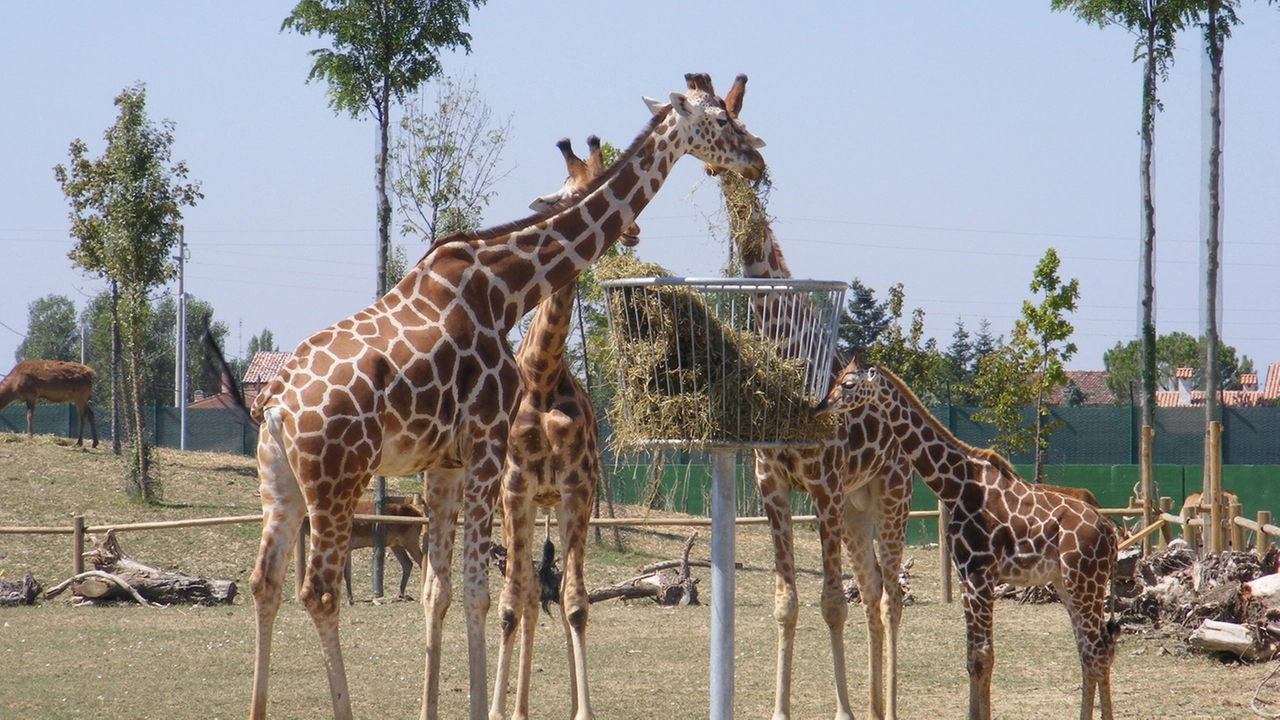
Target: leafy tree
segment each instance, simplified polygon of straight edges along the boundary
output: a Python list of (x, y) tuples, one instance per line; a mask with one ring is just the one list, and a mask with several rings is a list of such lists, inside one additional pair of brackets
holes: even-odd
[(19, 361), (36, 359), (70, 361), (80, 361), (80, 339), (74, 302), (62, 295), (51, 294), (33, 301), (28, 307), (28, 333), (15, 352), (15, 360)]
[[(1186, 333), (1175, 332), (1158, 337), (1156, 344), (1157, 372), (1157, 387), (1162, 390), (1176, 390), (1177, 384), (1174, 374), (1179, 367), (1193, 368), (1192, 388), (1204, 390), (1207, 374), (1204, 368), (1204, 361), (1207, 356), (1207, 342), (1205, 338), (1197, 339)], [(1134, 340), (1124, 344), (1118, 343), (1103, 354), (1104, 366), (1108, 372), (1107, 385), (1122, 404), (1129, 396), (1131, 384), (1137, 382), (1139, 375), (1140, 341)], [(1221, 371), (1219, 386), (1221, 390), (1240, 389), (1240, 375), (1253, 372), (1253, 362), (1246, 356), (1240, 359), (1234, 346), (1218, 344), (1217, 354)]]
[(926, 405), (937, 405), (945, 400), (945, 362), (933, 338), (924, 338), (924, 324), (925, 312), (919, 308), (912, 310), (910, 324), (904, 329), (902, 322), (905, 305), (905, 293), (902, 283), (897, 283), (889, 289), (885, 309), (890, 320), (866, 352), (869, 361), (889, 368), (905, 382)]
[[(122, 382), (126, 421), (131, 442), (126, 493), (150, 501), (159, 500), (160, 488), (148, 472), (151, 458), (142, 405), (142, 392), (147, 366), (144, 362), (142, 339), (151, 308), (147, 294), (176, 274), (171, 254), (179, 236), (182, 206), (194, 205), (202, 196), (198, 183), (185, 183), (188, 171), (183, 161), (170, 165), (174, 123), (165, 120), (158, 127), (146, 117), (145, 87), (140, 84), (125, 89), (114, 101), (121, 111), (116, 123), (104, 133), (108, 145), (102, 158), (89, 160), (87, 145), (78, 139), (72, 142), (70, 167), (55, 166), (55, 174), (72, 206), (72, 234), (78, 241), (69, 254), (74, 264), (87, 272), (107, 279), (111, 285), (114, 325), (120, 329), (112, 333), (123, 340), (129, 362)], [(113, 338), (113, 357), (119, 357), (115, 342)]]
[[(1068, 340), (1075, 329), (1065, 315), (1075, 311), (1079, 293), (1078, 279), (1063, 283), (1059, 278), (1060, 261), (1054, 249), (1050, 248), (1035, 268), (1030, 286), (1031, 292), (1043, 294), (1039, 305), (1024, 300), (1021, 317), (1015, 323), (1010, 342), (1000, 351), (984, 359), (976, 382), (984, 396), (984, 407), (974, 417), (995, 424), (1001, 433), (996, 442), (1013, 451), (1029, 448), (1034, 449), (1034, 476), (1037, 482), (1043, 478), (1043, 454), (1048, 445), (1048, 437), (1058, 423), (1045, 423), (1044, 418), (1048, 415), (1047, 398), (1054, 390), (1067, 384), (1065, 365), (1076, 352), (1076, 345)], [(1034, 407), (1034, 425), (1030, 429), (1021, 426), (1021, 408)]]
[(1152, 426), (1155, 403), (1155, 353), (1156, 335), (1154, 315), (1154, 259), (1156, 232), (1152, 185), (1152, 168), (1155, 122), (1155, 112), (1163, 108), (1157, 97), (1158, 80), (1166, 79), (1172, 62), (1177, 32), (1185, 27), (1191, 15), (1193, 0), (1051, 0), (1052, 10), (1070, 10), (1087, 23), (1105, 28), (1110, 25), (1124, 27), (1137, 37), (1133, 59), (1143, 61), (1143, 76), (1140, 133), (1141, 140), (1140, 169), (1142, 220), (1140, 267), (1142, 291), (1142, 333), (1143, 361), (1141, 367), (1143, 394), (1143, 425)]
[(258, 352), (278, 352), (279, 349), (274, 340), (274, 336), (270, 330), (264, 328), (261, 334), (250, 338), (247, 351), (247, 357), (251, 358)]
[(480, 226), (483, 209), (494, 195), (493, 186), (510, 172), (499, 170), (501, 155), (511, 131), (511, 118), (495, 119), (491, 109), (477, 90), (474, 77), (459, 81), (447, 77), (437, 80), (434, 101), (419, 93), (413, 101), (406, 103), (390, 158), (391, 187), (397, 199), (403, 234), (417, 233), (427, 242), (452, 233), (473, 230)]
[(888, 302), (876, 303), (874, 290), (855, 278), (850, 285), (850, 296), (840, 316), (837, 334), (837, 351), (845, 357), (852, 357), (857, 351), (864, 351), (872, 346), (894, 319), (889, 316)]
[[(225, 323), (212, 321), (214, 310), (211, 304), (203, 300), (189, 296), (186, 303), (186, 317), (187, 335), (185, 344), (188, 381), (188, 394), (184, 401), (191, 403), (195, 390), (210, 395), (221, 392), (222, 378), (216, 357), (205, 341), (206, 328), (220, 344), (230, 330)], [(152, 390), (146, 402), (168, 407), (174, 403), (177, 381), (174, 374), (176, 365), (174, 356), (177, 306), (176, 298), (165, 296), (155, 304), (147, 347), (149, 362), (154, 366)]]
[(967, 330), (962, 320), (958, 318), (952, 336), (952, 342), (943, 355), (941, 368), (947, 387), (948, 402), (955, 405), (976, 405), (979, 401), (972, 389), (979, 358), (973, 337)]
[(387, 193), (390, 115), (393, 102), (400, 102), (425, 81), (441, 73), (440, 50), (461, 48), (470, 53), (470, 35), (460, 29), (469, 19), (471, 6), (479, 7), (485, 0), (301, 0), (282, 24), (281, 30), (290, 29), (305, 35), (314, 33), (331, 37), (333, 47), (310, 51), (314, 61), (308, 80), (321, 78), (329, 83), (330, 106), (338, 113), (345, 112), (355, 118), (367, 111), (378, 124), (379, 141), (376, 168), (377, 220), (378, 224), (377, 293), (382, 296), (390, 287), (387, 273), (390, 250), (391, 208)]

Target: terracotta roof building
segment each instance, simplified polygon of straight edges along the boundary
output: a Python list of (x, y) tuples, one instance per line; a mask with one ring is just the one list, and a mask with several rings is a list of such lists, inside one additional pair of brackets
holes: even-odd
[(1076, 403), (1081, 406), (1112, 406), (1116, 404), (1116, 398), (1107, 384), (1108, 371), (1103, 370), (1066, 370), (1069, 385), (1065, 388), (1058, 388), (1049, 396), (1048, 405), (1067, 405), (1072, 404), (1069, 400), (1069, 395), (1072, 387), (1080, 393), (1080, 402)]
[[(1266, 385), (1262, 390), (1258, 390), (1258, 376), (1254, 374), (1241, 374), (1241, 390), (1221, 391), (1220, 401), (1223, 406), (1244, 407), (1254, 407), (1274, 402), (1280, 395), (1280, 363), (1271, 363), (1268, 367), (1266, 378)], [(1203, 407), (1205, 400), (1205, 393), (1201, 390), (1193, 390), (1191, 386), (1193, 374), (1192, 368), (1178, 368), (1175, 372), (1175, 378), (1178, 386), (1175, 390), (1157, 391), (1157, 407)]]
[[(256, 397), (279, 372), (281, 368), (291, 357), (291, 353), (276, 351), (259, 351), (253, 355), (241, 381), (241, 391), (246, 405), (251, 405)], [(222, 391), (206, 397), (197, 391), (195, 400), (187, 406), (192, 409), (235, 408), (235, 403), (230, 392), (229, 379), (224, 376)]]

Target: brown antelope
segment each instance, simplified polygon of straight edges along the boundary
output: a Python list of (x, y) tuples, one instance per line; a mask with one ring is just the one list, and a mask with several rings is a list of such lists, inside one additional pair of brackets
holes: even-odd
[[(421, 543), (423, 525), (416, 523), (384, 523), (385, 533), (385, 547), (391, 551), (400, 564), (402, 571), (398, 598), (406, 599), (406, 589), (412, 567), (416, 565), (421, 568), (424, 554)], [(358, 549), (374, 547), (374, 523), (363, 521), (352, 521), (351, 536), (348, 547), (349, 552)], [(392, 516), (422, 518), (425, 514), (419, 509), (411, 504), (386, 503), (382, 514)], [(344, 573), (348, 604), (353, 604), (350, 555), (349, 553)], [(355, 506), (354, 515), (374, 515), (373, 503), (362, 501)]]
[(84, 424), (87, 417), (92, 431), (92, 447), (98, 447), (98, 437), (94, 415), (88, 404), (93, 385), (96, 380), (96, 372), (91, 368), (79, 363), (49, 360), (26, 360), (18, 363), (0, 384), (0, 410), (17, 399), (24, 401), (27, 407), (27, 436), (33, 435), (33, 417), (36, 400), (44, 400), (54, 403), (70, 403), (76, 406), (80, 421), (76, 446), (83, 446)]

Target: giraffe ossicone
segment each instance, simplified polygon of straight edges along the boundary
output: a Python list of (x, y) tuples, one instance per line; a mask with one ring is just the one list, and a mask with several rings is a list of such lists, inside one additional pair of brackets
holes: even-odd
[(391, 291), (366, 308), (303, 340), (274, 380), (257, 398), (250, 413), (260, 422), (257, 452), (263, 512), (262, 538), (249, 585), (256, 609), (256, 647), (250, 717), (266, 717), (273, 624), (282, 599), (284, 576), (302, 519), (310, 516), (310, 554), (299, 596), (319, 634), (335, 718), (351, 718), (351, 702), (338, 632), (339, 596), (354, 507), (373, 476), (424, 473), (428, 547), (422, 597), (427, 632), (421, 718), (438, 718), (443, 622), (453, 596), (451, 564), (459, 513), (463, 529), (463, 602), (467, 631), (470, 719), (486, 717), (485, 621), (490, 605), (487, 558), (511, 424), (521, 392), (520, 372), (506, 337), (518, 320), (602, 255), (658, 191), (674, 163), (685, 154), (755, 177), (765, 169), (755, 139), (737, 122), (728, 122), (722, 99), (691, 86), (686, 94), (673, 94), (671, 107), (656, 109), (644, 130), (609, 170), (591, 182), (577, 202), (512, 223), (434, 240), (426, 254)]
[(971, 447), (954, 437), (927, 409), (903, 382), (886, 369), (867, 364), (856, 356), (841, 374), (815, 412), (822, 414), (846, 412), (869, 406), (880, 407), (916, 471), (950, 511), (946, 535), (962, 589), (967, 632), (967, 666), (970, 678), (969, 720), (988, 720), (991, 716), (991, 680), (995, 657), (993, 641), (994, 588), (1000, 582), (1026, 586), (1053, 583), (1070, 617), (1082, 670), (1080, 720), (1091, 720), (1096, 695), (1103, 720), (1113, 718), (1110, 679), (1119, 626), (1107, 616), (1119, 545), (1115, 524), (1088, 501), (1020, 479), (1006, 459), (990, 450)]

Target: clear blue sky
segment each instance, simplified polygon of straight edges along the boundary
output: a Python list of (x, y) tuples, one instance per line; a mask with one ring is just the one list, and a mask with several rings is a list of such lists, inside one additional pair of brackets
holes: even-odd
[[(682, 89), (684, 72), (710, 72), (722, 93), (740, 71), (751, 77), (743, 119), (769, 145), (763, 150), (775, 184), (769, 205), (777, 234), (796, 277), (863, 281), (882, 298), (891, 283), (904, 283), (907, 305), (927, 311), (927, 330), (945, 349), (959, 318), (972, 333), (986, 317), (997, 334), (1007, 334), (1029, 293), (1032, 269), (1050, 245), (1063, 259), (1061, 274), (1082, 284), (1073, 369), (1100, 369), (1105, 349), (1136, 337), (1138, 313), (1138, 140), (1140, 68), (1132, 62), (1133, 38), (1120, 28), (1100, 30), (1035, 2), (953, 3), (491, 2), (472, 13), (473, 54), (447, 58), (448, 73), (472, 75), (496, 114), (512, 116), (513, 130), (503, 161), (512, 170), (486, 214), (486, 225), (524, 217), (529, 200), (557, 188), (565, 175), (554, 142), (568, 135), (581, 150), (589, 133), (624, 147), (647, 121), (641, 95), (660, 98)], [(0, 120), (0, 373), (11, 367), (32, 300), (56, 292), (83, 303), (104, 286), (69, 265), (68, 206), (51, 172), (78, 137), (98, 156), (116, 113), (112, 98), (137, 80), (147, 83), (149, 117), (176, 122), (175, 159), (185, 160), (207, 197), (185, 213), (188, 292), (215, 305), (215, 317), (231, 325), (230, 352), (266, 327), (284, 350), (373, 300), (375, 126), (330, 111), (322, 82), (306, 84), (311, 50), (325, 41), (278, 31), (292, 1), (23, 3), (8, 8), (1, 32)], [(1223, 340), (1254, 360), (1261, 372), (1280, 357), (1280, 16), (1276, 7), (1249, 0), (1226, 50), (1224, 296)], [(1198, 333), (1201, 41), (1198, 32), (1180, 36), (1176, 64), (1160, 91), (1166, 109), (1157, 119), (1157, 331)], [(642, 256), (686, 277), (717, 275), (727, 251), (707, 230), (720, 220), (718, 188), (686, 157), (642, 217)], [(419, 239), (407, 238), (411, 259), (420, 256)]]

